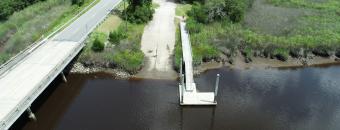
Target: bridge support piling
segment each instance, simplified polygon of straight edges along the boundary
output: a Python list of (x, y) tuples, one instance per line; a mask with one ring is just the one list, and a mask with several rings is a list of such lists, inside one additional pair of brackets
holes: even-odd
[(216, 102), (216, 98), (218, 93), (219, 82), (220, 74), (217, 74), (215, 85), (215, 91), (214, 96), (215, 94), (214, 98), (214, 102)]
[(27, 111), (28, 115), (28, 116), (31, 120), (36, 121), (37, 120), (35, 115), (31, 110), (29, 106), (26, 111)]
[(64, 82), (66, 83), (67, 81), (66, 77), (62, 71), (61, 73), (60, 73)]

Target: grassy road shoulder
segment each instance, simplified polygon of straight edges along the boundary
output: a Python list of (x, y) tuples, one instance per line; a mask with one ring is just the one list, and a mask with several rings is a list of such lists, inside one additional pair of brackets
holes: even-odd
[(43, 37), (48, 35), (63, 25), (79, 13), (86, 7), (93, 2), (97, 3), (100, 0), (85, 0), (82, 5), (72, 4), (71, 0), (62, 0), (64, 1), (56, 0), (47, 0), (40, 2), (36, 3), (20, 11), (16, 12), (12, 15), (6, 20), (0, 22), (0, 64), (4, 63), (11, 57), (15, 55), (19, 52), (35, 42), (41, 40)]

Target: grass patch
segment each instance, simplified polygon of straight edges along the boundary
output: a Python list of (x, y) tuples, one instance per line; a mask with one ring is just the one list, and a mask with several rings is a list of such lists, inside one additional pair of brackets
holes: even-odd
[(153, 2), (152, 4), (152, 8), (155, 9), (156, 9), (161, 6), (157, 3)]
[(117, 65), (119, 67), (131, 73), (135, 73), (139, 70), (140, 70), (144, 61), (144, 53), (141, 51), (123, 50), (113, 56), (113, 60)]
[[(80, 55), (78, 60), (86, 65), (91, 65), (107, 67), (116, 67), (124, 70), (132, 74), (136, 73), (142, 68), (144, 60), (144, 53), (140, 50), (141, 44), (141, 40), (144, 30), (145, 24), (135, 24), (127, 22), (121, 19), (118, 15), (125, 17), (120, 13), (123, 9), (123, 3), (121, 3), (116, 10), (117, 15), (110, 15), (90, 36), (87, 40), (87, 44)], [(94, 40), (99, 35), (105, 35), (105, 41), (106, 45), (103, 51), (97, 52), (92, 50), (91, 47), (93, 46)], [(112, 31), (120, 37), (116, 39), (115, 36), (110, 37), (115, 39), (109, 39), (108, 37), (110, 32), (113, 34)], [(124, 36), (121, 37), (120, 34), (124, 31)]]
[(118, 16), (114, 15), (110, 15), (96, 30), (96, 32), (101, 32), (107, 34), (113, 30), (117, 29), (122, 22), (122, 21)]
[(190, 4), (177, 4), (176, 11), (176, 16), (183, 16), (187, 17), (187, 12), (191, 9), (192, 5)]

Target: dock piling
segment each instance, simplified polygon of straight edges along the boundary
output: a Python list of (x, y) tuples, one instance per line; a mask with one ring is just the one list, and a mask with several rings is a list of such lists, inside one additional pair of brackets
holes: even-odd
[(215, 93), (213, 94), (215, 94), (214, 98), (214, 102), (216, 102), (216, 98), (218, 93), (219, 82), (220, 74), (217, 74), (215, 85)]

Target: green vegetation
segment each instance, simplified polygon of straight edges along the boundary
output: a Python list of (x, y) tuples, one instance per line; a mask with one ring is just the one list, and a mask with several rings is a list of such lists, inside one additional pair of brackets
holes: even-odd
[[(246, 62), (250, 62), (253, 56), (276, 58), (285, 62), (290, 56), (295, 57), (306, 57), (309, 52), (319, 56), (328, 57), (335, 53), (339, 53), (340, 43), (340, 6), (338, 0), (318, 0), (318, 2), (314, 0), (223, 0), (212, 0), (204, 2), (194, 2), (191, 10), (187, 13), (189, 17), (187, 21), (187, 28), (190, 33), (194, 56), (194, 61), (203, 61), (206, 59), (217, 59), (220, 52), (228, 56), (230, 60), (240, 51), (245, 56)], [(200, 51), (199, 47), (207, 49), (208, 50)], [(177, 8), (179, 13), (182, 9)]]
[(153, 17), (154, 9), (152, 4), (152, 0), (129, 0), (128, 6), (126, 10), (125, 9), (127, 16), (127, 20), (132, 23), (136, 23), (138, 24), (142, 23), (146, 23), (152, 19)]
[(94, 33), (93, 36), (94, 34), (94, 39), (93, 44), (91, 49), (96, 52), (100, 52), (104, 50), (105, 46), (105, 42), (107, 41), (107, 36), (103, 33)]
[(179, 16), (186, 16), (187, 18), (187, 12), (191, 9), (192, 5), (190, 4), (178, 4), (176, 8), (176, 15)]
[(278, 60), (284, 61), (288, 60), (289, 55), (289, 51), (286, 49), (282, 48), (279, 48), (275, 49), (273, 53), (277, 59), (280, 59)]
[(117, 67), (126, 71), (132, 74), (137, 72), (142, 67), (144, 58), (144, 53), (140, 49), (140, 44), (143, 31), (145, 24), (136, 24), (128, 23), (127, 29), (126, 33), (125, 30), (120, 31), (118, 30), (125, 29), (125, 24), (120, 24), (118, 28), (113, 28), (110, 33), (116, 32), (121, 36), (120, 32), (124, 32), (124, 37), (122, 37), (118, 40), (114, 42), (108, 39), (105, 39), (104, 43), (107, 43), (105, 47), (102, 51), (95, 51), (91, 48), (95, 45), (95, 40), (98, 36), (98, 34), (103, 35), (107, 38), (111, 34), (98, 32), (98, 30), (90, 35), (90, 37), (87, 41), (86, 46), (80, 56), (79, 61), (86, 65), (93, 65), (107, 67)]
[[(95, 32), (91, 34), (84, 49), (79, 58), (79, 61), (85, 65), (92, 65), (106, 67), (116, 67), (124, 70), (132, 74), (136, 73), (142, 68), (144, 60), (144, 53), (140, 49), (141, 40), (145, 25), (146, 24), (137, 24), (124, 21), (116, 15), (111, 15), (97, 28)], [(107, 43), (102, 51), (95, 51), (91, 48), (95, 45), (95, 39), (98, 38), (98, 35), (104, 39), (104, 43)], [(122, 13), (123, 8), (121, 3), (116, 11), (118, 15), (123, 16)]]
[(157, 3), (152, 2), (154, 3), (152, 3), (152, 8), (155, 9), (161, 6)]
[(96, 32), (100, 32), (108, 34), (109, 33), (113, 30), (117, 29), (120, 25), (122, 22), (121, 18), (119, 16), (113, 15), (109, 15), (103, 23), (99, 26), (98, 27), (96, 30)]
[(140, 70), (144, 61), (144, 53), (141, 51), (123, 50), (113, 56), (113, 60), (118, 66), (119, 67), (131, 73), (135, 73), (139, 70)]
[[(179, 68), (180, 66), (178, 65), (182, 64), (179, 62), (181, 62), (182, 54), (181, 37), (180, 29), (179, 26), (176, 26), (176, 31), (175, 38), (176, 36), (175, 43), (174, 54), (174, 58), (173, 62), (175, 70), (179, 70), (181, 68)], [(176, 24), (177, 25), (179, 24), (179, 20), (177, 18), (175, 22)]]
[(0, 20), (2, 20), (6, 19), (12, 14), (16, 11), (22, 10), (23, 9), (28, 6), (40, 1), (45, 1), (43, 0), (1, 0), (0, 3)]
[(228, 18), (229, 19), (234, 22), (239, 22), (243, 20), (244, 14), (248, 0), (210, 0), (203, 3), (201, 3), (195, 2), (192, 8), (188, 13), (189, 16), (201, 23), (208, 23), (213, 22), (219, 20), (224, 20)]
[(337, 11), (339, 14), (340, 8), (340, 1), (336, 0), (266, 0), (269, 2), (277, 6), (281, 6), (296, 7), (302, 7), (318, 9), (323, 10), (330, 10)]
[(85, 3), (81, 6), (76, 5), (72, 5), (71, 0), (45, 0), (45, 1), (34, 3), (36, 4), (31, 5), (20, 11), (16, 12), (12, 15), (8, 17), (8, 19), (0, 22), (0, 64), (4, 63), (11, 57), (15, 55), (22, 50), (36, 41), (41, 39), (45, 36), (52, 32), (65, 23), (77, 14), (92, 2), (94, 0), (85, 0)]
[(109, 37), (109, 41), (114, 44), (119, 45), (121, 40), (122, 40), (127, 38), (127, 34), (123, 28), (123, 26), (120, 26), (117, 30), (110, 32)]
[(75, 5), (82, 6), (85, 2), (85, 0), (72, 0), (72, 4), (77, 4)]

